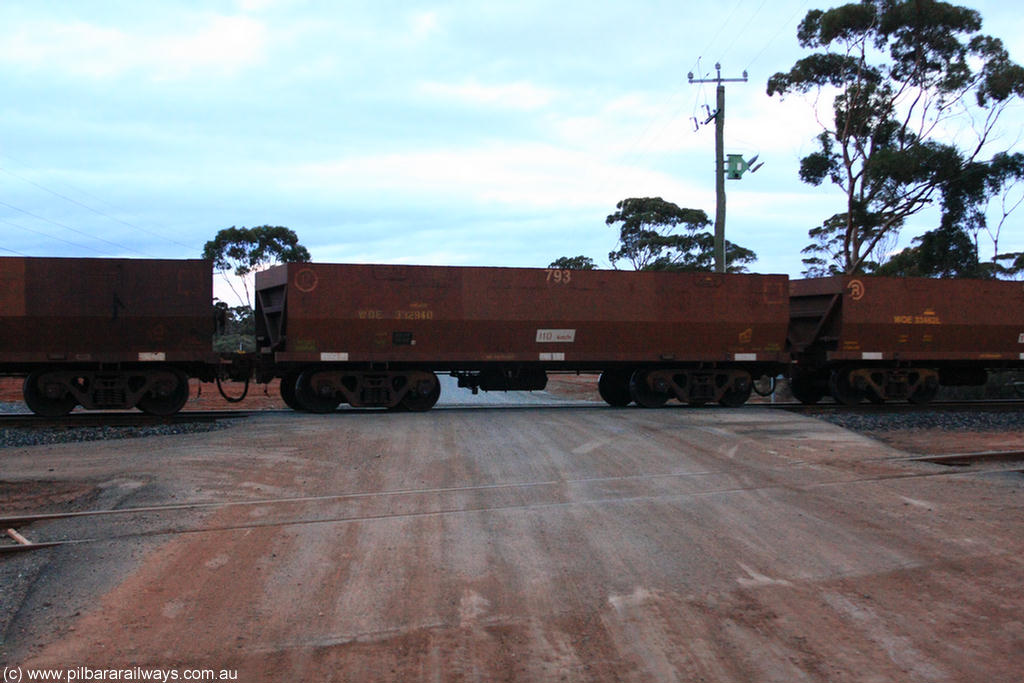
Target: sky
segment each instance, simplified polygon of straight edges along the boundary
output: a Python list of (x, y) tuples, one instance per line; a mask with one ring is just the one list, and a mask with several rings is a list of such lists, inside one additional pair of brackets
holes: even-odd
[[(765, 81), (806, 54), (796, 43), (796, 27), (808, 10), (839, 4), (797, 0), (724, 0), (720, 4), (639, 0), (435, 2), (251, 0), (133, 2), (53, 0), (0, 0), (0, 255), (195, 258), (218, 230), (232, 226), (283, 225), (294, 230), (315, 261), (543, 267), (560, 256), (588, 255), (605, 268), (618, 235), (604, 220), (625, 197), (655, 196), (714, 215), (714, 125), (701, 125), (715, 104), (715, 85), (690, 84), (688, 74), (711, 79), (719, 62), (723, 78), (750, 78), (726, 85), (725, 151), (765, 162), (759, 171), (727, 184), (727, 238), (758, 253), (753, 272), (799, 274), (808, 230), (843, 207), (835, 188), (807, 186), (796, 176), (800, 158), (813, 150), (818, 127), (813, 97), (768, 98)], [(1011, 2), (963, 2), (983, 14), (985, 31), (1003, 39), (1015, 60), (1024, 62), (1024, 18)], [(1000, 251), (1024, 250), (1023, 210), (1003, 228)], [(1009, 145), (1021, 138), (1024, 108), (1017, 106), (1005, 117)], [(936, 225), (934, 212), (909, 221), (900, 244)]]

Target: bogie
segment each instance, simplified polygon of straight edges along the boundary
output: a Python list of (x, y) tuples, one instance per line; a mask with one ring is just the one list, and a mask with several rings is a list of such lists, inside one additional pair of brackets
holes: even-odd
[(674, 398), (691, 406), (699, 406), (709, 403), (717, 402), (728, 407), (737, 407), (744, 404), (751, 394), (753, 385), (750, 373), (743, 369), (735, 368), (704, 369), (688, 368), (668, 369), (639, 369), (633, 373), (629, 385), (631, 398), (641, 407), (655, 408), (663, 406), (668, 400)]
[[(340, 369), (332, 366), (311, 366), (297, 374), (294, 387), (294, 399), (300, 409), (315, 413), (332, 413), (342, 402), (358, 408), (377, 408), (400, 409), (419, 412), (428, 410), (436, 404), (441, 392), (440, 383), (434, 373), (426, 371), (369, 371)], [(289, 373), (282, 379), (283, 383), (296, 373)]]
[(927, 403), (937, 395), (940, 384), (938, 371), (927, 368), (878, 367), (862, 368), (845, 367), (834, 370), (830, 379), (830, 390), (836, 401), (850, 406), (865, 399), (878, 405), (890, 400), (908, 400), (914, 403)]
[(78, 405), (90, 410), (109, 409), (129, 409), (135, 407), (149, 414), (165, 416), (178, 412), (186, 403), (189, 395), (188, 376), (183, 370), (168, 365), (124, 370), (72, 370), (56, 368), (37, 370), (29, 374), (24, 383), (23, 393), (26, 404), (36, 414), (52, 417), (65, 415)]

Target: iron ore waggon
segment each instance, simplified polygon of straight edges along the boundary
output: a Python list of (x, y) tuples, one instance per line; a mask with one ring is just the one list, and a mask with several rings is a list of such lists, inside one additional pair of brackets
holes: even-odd
[(188, 399), (188, 376), (212, 379), (220, 361), (211, 346), (213, 330), (211, 263), (203, 260), (153, 260), (5, 257), (0, 258), (0, 375), (25, 376), (23, 388), (24, 401), (35, 413), (54, 417), (64, 415), (78, 405), (88, 409), (133, 408), (164, 416), (178, 411)]
[(794, 396), (805, 403), (814, 403), (828, 393), (839, 403), (854, 404), (866, 399), (875, 402), (898, 398), (923, 403), (934, 398), (940, 386), (980, 385), (986, 382), (988, 369), (1024, 367), (1024, 283), (1003, 281), (839, 276), (790, 282), (790, 310), (791, 384)]
[(714, 401), (734, 407), (747, 401), (754, 378), (783, 370), (789, 302), (786, 276), (534, 269), (297, 263), (279, 266), (257, 274), (257, 341), (264, 359), (257, 381), (280, 377), (282, 397), (293, 408), (317, 412), (330, 412), (340, 405), (428, 410), (439, 397), (438, 371), (452, 374), (460, 386), (474, 390), (543, 390), (549, 372), (600, 372), (599, 393), (609, 404), (657, 407), (673, 398), (693, 405)]
[(1018, 282), (886, 278), (849, 276), (791, 281), (784, 275), (762, 275), (299, 263), (279, 266), (257, 274), (257, 355), (229, 357), (213, 352), (212, 264), (208, 261), (2, 257), (0, 261), (0, 375), (22, 377), (25, 403), (39, 415), (62, 416), (78, 405), (88, 409), (135, 408), (164, 416), (178, 411), (188, 399), (188, 378), (281, 379), (281, 395), (289, 407), (327, 413), (342, 405), (428, 411), (440, 397), (439, 372), (455, 376), (459, 386), (476, 391), (544, 389), (549, 373), (599, 373), (598, 392), (612, 406), (658, 407), (673, 399), (695, 405), (711, 402), (737, 407), (748, 399), (755, 377), (788, 374), (795, 397), (810, 404), (828, 395), (843, 404), (900, 399), (927, 403), (943, 385), (982, 385), (991, 369), (1024, 367), (1024, 285)]

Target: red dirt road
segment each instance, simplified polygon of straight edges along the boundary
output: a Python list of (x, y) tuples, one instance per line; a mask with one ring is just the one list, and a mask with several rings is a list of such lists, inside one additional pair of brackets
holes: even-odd
[(130, 507), (168, 503), (234, 501), (238, 505), (30, 525), (22, 530), (36, 541), (63, 537), (100, 539), (79, 545), (0, 558), (0, 569), (18, 569), (22, 596), (6, 631), (0, 659), (22, 667), (202, 667), (238, 670), (240, 681), (497, 680), (544, 681), (1019, 681), (1024, 665), (1024, 478), (1018, 473), (982, 473), (896, 459), (902, 453), (812, 419), (769, 410), (617, 410), (601, 407), (440, 409), (429, 414), (264, 415), (225, 430), (204, 434), (0, 451), (4, 481), (88, 484), (94, 490), (84, 507)]

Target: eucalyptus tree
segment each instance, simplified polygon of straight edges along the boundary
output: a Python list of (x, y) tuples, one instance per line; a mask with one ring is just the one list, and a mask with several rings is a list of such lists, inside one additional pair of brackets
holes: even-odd
[[(714, 270), (714, 234), (709, 230), (711, 222), (704, 210), (680, 207), (659, 197), (627, 198), (617, 203), (617, 211), (605, 219), (608, 226), (619, 224), (619, 248), (607, 255), (614, 268), (619, 261), (628, 261), (635, 270), (710, 271)], [(757, 259), (754, 252), (726, 241), (726, 263), (728, 272), (742, 272)]]
[[(310, 255), (307, 249), (299, 243), (295, 232), (287, 227), (263, 225), (251, 228), (233, 226), (219, 231), (214, 238), (204, 245), (203, 258), (213, 261), (214, 269), (220, 272), (236, 295), (248, 306), (252, 307), (252, 294), (249, 283), (250, 277), (253, 273), (279, 263), (310, 261)], [(228, 272), (234, 275), (243, 288), (244, 296), (238, 294)]]
[(1014, 100), (1024, 96), (1024, 68), (1013, 62), (1000, 40), (981, 33), (982, 17), (976, 10), (932, 0), (864, 0), (830, 9), (808, 11), (797, 32), (799, 44), (813, 53), (797, 61), (789, 71), (774, 74), (767, 83), (768, 95), (815, 94), (815, 105), (832, 97), (831, 115), (820, 117), (822, 129), (816, 138), (816, 149), (800, 161), (800, 179), (815, 186), (829, 181), (844, 193), (845, 207), (809, 232), (813, 243), (804, 250), (808, 274), (853, 273), (874, 267), (869, 258), (874, 250), (899, 231), (909, 217), (938, 202), (943, 211), (942, 226), (978, 232), (980, 207), (1024, 175), (1024, 156), (995, 149), (1001, 117)]
[(560, 257), (549, 264), (548, 269), (573, 270), (596, 270), (597, 266), (592, 258), (582, 255), (571, 257)]

